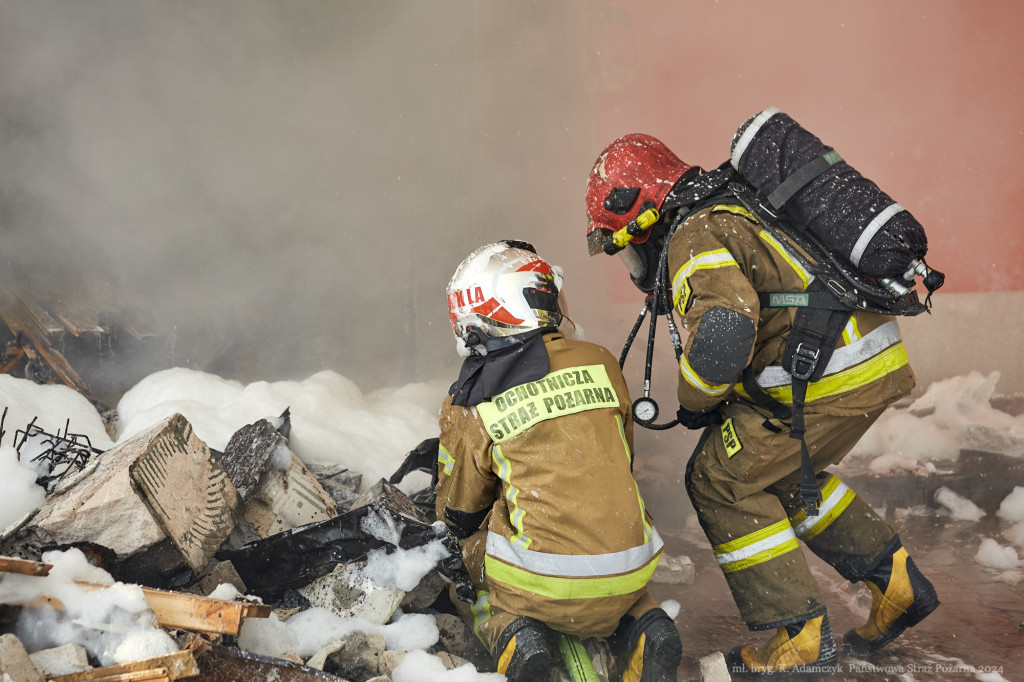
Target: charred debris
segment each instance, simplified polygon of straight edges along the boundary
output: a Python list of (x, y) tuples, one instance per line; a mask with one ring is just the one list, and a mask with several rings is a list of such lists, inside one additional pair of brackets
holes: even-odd
[[(389, 481), (382, 479), (362, 492), (362, 475), (345, 469), (310, 469), (289, 447), (289, 413), (242, 426), (222, 452), (211, 450), (179, 413), (102, 452), (68, 428), (49, 434), (33, 423), (18, 429), (0, 425), (0, 445), (14, 445), (23, 461), (31, 457), (48, 494), (39, 509), (0, 531), (0, 679), (73, 681), (102, 680), (249, 679), (383, 681), (400, 662), (404, 652), (387, 650), (383, 637), (355, 632), (306, 656), (285, 652), (282, 657), (256, 654), (237, 646), (246, 620), (274, 618), (279, 621), (316, 606), (342, 618), (357, 618), (384, 626), (398, 613), (429, 613), (435, 616), (441, 638), (431, 649), (450, 669), (469, 662), (485, 670), (489, 663), (481, 645), (462, 624), (450, 602), (449, 585), (464, 595), (470, 589), (455, 539), (434, 519), (428, 489), (414, 501), (395, 485), (419, 465), (406, 466)], [(62, 611), (61, 591), (49, 592), (42, 585), (54, 568), (44, 560), (50, 550), (79, 550), (90, 565), (103, 569), (116, 583), (141, 588), (155, 625), (174, 640), (177, 652), (114, 664), (75, 640), (35, 651), (18, 637), (32, 611)], [(385, 556), (434, 543), (441, 559), (409, 590), (375, 580), (366, 567), (373, 552)], [(110, 587), (77, 579), (73, 586), (88, 593)], [(429, 451), (434, 439), (411, 453)]]

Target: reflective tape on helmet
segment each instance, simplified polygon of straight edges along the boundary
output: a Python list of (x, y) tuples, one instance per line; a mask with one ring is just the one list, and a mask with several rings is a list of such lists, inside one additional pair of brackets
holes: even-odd
[(822, 489), (823, 500), (818, 509), (819, 516), (809, 516), (802, 510), (792, 517), (791, 522), (798, 537), (806, 541), (812, 540), (832, 524), (839, 515), (846, 509), (856, 496), (853, 490), (841, 481), (838, 477), (832, 476)]
[(606, 368), (598, 364), (555, 370), (538, 380), (516, 386), (475, 407), (493, 441), (499, 443), (519, 435), (541, 421), (595, 409), (619, 407), (619, 400)]
[(714, 546), (713, 551), (722, 570), (726, 573), (734, 572), (757, 565), (799, 548), (799, 543), (788, 518), (762, 529), (726, 543)]

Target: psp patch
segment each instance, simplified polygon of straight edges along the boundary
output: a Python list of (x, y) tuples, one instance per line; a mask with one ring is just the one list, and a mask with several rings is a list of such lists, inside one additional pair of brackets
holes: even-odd
[(732, 457), (742, 449), (742, 444), (735, 430), (733, 420), (730, 416), (722, 425), (721, 429), (723, 442), (728, 458)]

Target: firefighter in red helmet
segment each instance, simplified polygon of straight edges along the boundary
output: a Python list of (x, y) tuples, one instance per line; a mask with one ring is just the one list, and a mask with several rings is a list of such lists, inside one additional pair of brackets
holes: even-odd
[[(799, 546), (798, 539), (848, 580), (865, 583), (874, 598), (867, 622), (845, 634), (844, 645), (861, 656), (879, 650), (938, 606), (937, 596), (891, 527), (827, 467), (841, 460), (888, 405), (909, 394), (915, 383), (895, 318), (858, 309), (849, 316), (822, 379), (808, 383), (800, 414), (806, 426), (802, 441), (787, 436), (793, 425), (795, 380), (780, 364), (794, 323), (794, 309), (761, 305), (763, 292), (805, 292), (815, 276), (798, 246), (766, 230), (736, 195), (738, 177), (727, 163), (709, 172), (683, 162), (655, 137), (633, 133), (617, 139), (601, 152), (589, 175), (586, 195), (588, 252), (620, 255), (634, 284), (652, 300), (659, 264), (670, 288), (667, 300), (653, 300), (654, 310), (677, 314), (688, 333), (679, 359), (678, 420), (687, 427), (705, 430), (686, 468), (686, 488), (745, 623), (752, 630), (776, 630), (772, 639), (758, 646), (736, 647), (727, 656), (732, 673), (756, 676), (780, 673), (828, 673), (836, 670), (838, 654), (823, 598)], [(802, 443), (808, 452), (806, 478), (820, 502), (815, 509), (801, 497)]]
[(554, 662), (553, 630), (582, 638), (609, 636), (624, 682), (674, 682), (681, 659), (681, 643), (673, 621), (647, 592), (647, 583), (662, 554), (663, 544), (646, 509), (631, 470), (633, 426), (628, 391), (616, 360), (604, 347), (567, 337), (563, 332), (562, 272), (543, 259), (526, 242), (504, 241), (480, 246), (459, 265), (447, 289), (450, 319), (464, 365), (441, 408), (435, 513), (462, 541), (464, 561), (478, 595), (475, 604), (457, 603), (461, 616), (493, 654), (497, 670), (513, 682), (543, 680)]

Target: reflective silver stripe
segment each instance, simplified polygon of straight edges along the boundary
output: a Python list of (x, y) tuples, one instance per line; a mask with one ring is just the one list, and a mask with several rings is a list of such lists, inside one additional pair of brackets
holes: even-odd
[(514, 545), (499, 534), (489, 531), (486, 546), (486, 551), (488, 555), (534, 573), (560, 577), (601, 576), (628, 573), (642, 568), (663, 549), (663, 542), (656, 530), (652, 529), (652, 538), (643, 545), (613, 553), (593, 555), (564, 555), (541, 552), (521, 548)]
[(716, 554), (717, 563), (721, 566), (748, 559), (760, 553), (782, 545), (790, 541), (796, 541), (796, 535), (792, 527), (788, 526), (780, 531), (766, 538), (730, 552)]
[(802, 537), (806, 534), (817, 524), (826, 519), (830, 523), (835, 519), (830, 518), (832, 511), (850, 489), (846, 484), (840, 481), (834, 489), (823, 502), (819, 508), (819, 516), (810, 516), (795, 527), (795, 531), (798, 536)]
[(763, 125), (772, 117), (777, 114), (782, 112), (776, 107), (769, 107), (756, 116), (741, 136), (733, 148), (731, 159), (731, 165), (737, 170), (739, 170), (739, 164), (746, 149), (752, 139)]
[(893, 203), (885, 209), (878, 213), (865, 228), (859, 237), (852, 250), (850, 256), (851, 263), (855, 266), (859, 266), (859, 262), (871, 240), (890, 218), (900, 212), (905, 210), (899, 203)]
[[(852, 343), (835, 350), (826, 368), (825, 376), (837, 373), (867, 360), (901, 340), (901, 335), (897, 321), (889, 321)], [(792, 376), (780, 366), (774, 365), (765, 368), (757, 378), (757, 384), (763, 388), (772, 388), (791, 384)]]

